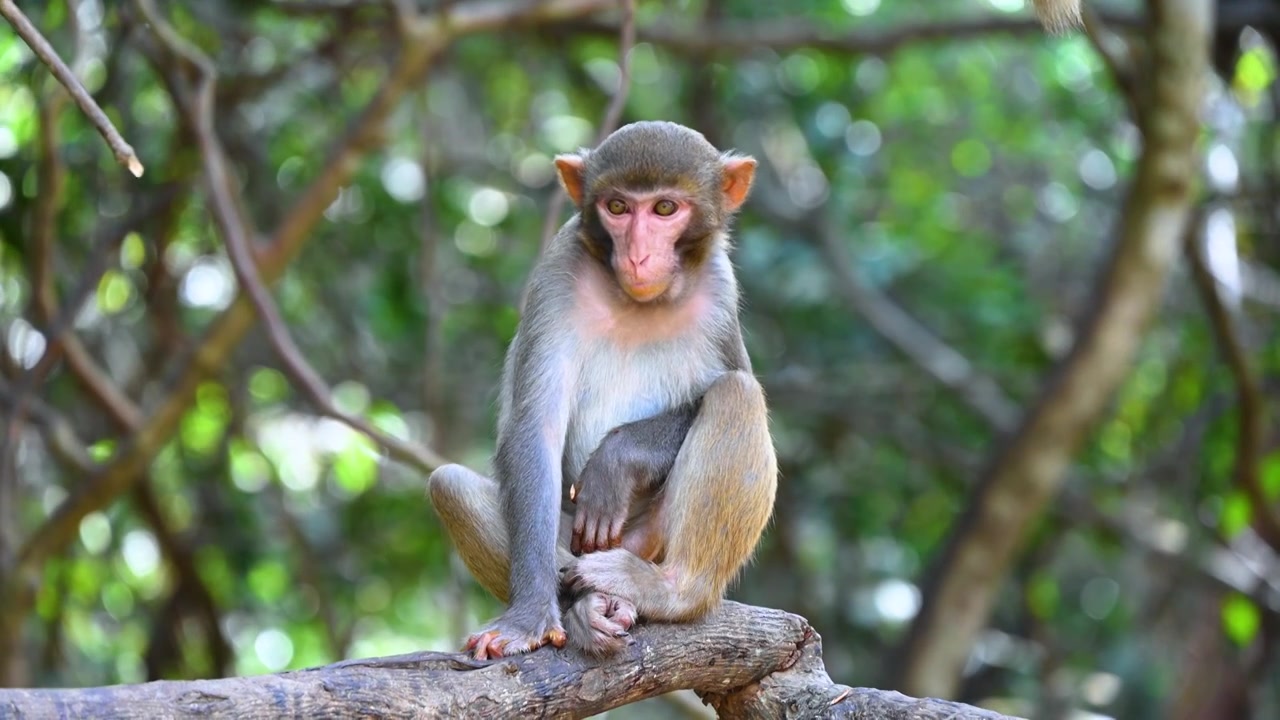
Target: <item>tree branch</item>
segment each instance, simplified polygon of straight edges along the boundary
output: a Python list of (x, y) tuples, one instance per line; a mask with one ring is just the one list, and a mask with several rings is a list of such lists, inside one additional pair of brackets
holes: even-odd
[(1260, 382), (1252, 368), (1236, 321), (1220, 295), (1217, 280), (1207, 266), (1201, 245), (1199, 228), (1190, 225), (1185, 236), (1184, 251), (1190, 265), (1192, 277), (1199, 292), (1220, 350), (1236, 385), (1238, 418), (1235, 475), (1236, 486), (1248, 497), (1253, 510), (1251, 523), (1255, 532), (1275, 553), (1280, 554), (1280, 517), (1262, 485), (1259, 471), (1266, 423), (1266, 415)]
[(14, 28), (17, 33), (49, 69), (54, 76), (66, 89), (84, 113), (106, 141), (118, 162), (123, 165), (136, 177), (142, 177), (144, 168), (132, 147), (124, 139), (100, 107), (49, 43), (12, 0), (0, 0), (0, 13)]
[(213, 127), (216, 72), (211, 61), (192, 45), (186, 42), (156, 13), (149, 0), (139, 0), (137, 5), (164, 44), (193, 68), (198, 76), (194, 97), (178, 97), (178, 105), (195, 138), (200, 151), (213, 219), (222, 236), (237, 279), (243, 292), (247, 294), (263, 324), (267, 338), (288, 374), (323, 415), (333, 418), (364, 434), (387, 451), (390, 456), (426, 474), (445, 462), (431, 450), (403, 441), (380, 430), (364, 419), (341, 410), (333, 401), (331, 390), (303, 355), (258, 271), (249, 240), (254, 233), (249, 222), (240, 213), (240, 204), (227, 163), (226, 156)]
[[(858, 29), (839, 31), (807, 22), (777, 19), (749, 22), (730, 22), (679, 28), (668, 23), (637, 28), (637, 39), (675, 52), (696, 55), (747, 55), (767, 48), (776, 51), (807, 49), (844, 54), (887, 55), (906, 45), (920, 42), (965, 40), (999, 34), (1042, 34), (1044, 28), (1035, 17), (993, 16), (978, 18), (912, 22), (888, 29)], [(620, 30), (618, 24), (600, 20), (580, 20), (563, 25), (564, 31), (598, 35), (616, 35)], [(1133, 15), (1104, 14), (1108, 24), (1116, 26), (1139, 27), (1144, 19)]]
[(863, 282), (854, 271), (855, 264), (842, 238), (826, 223), (817, 231), (823, 252), (827, 257), (839, 293), (877, 332), (914, 363), (953, 393), (997, 431), (1007, 431), (1015, 425), (1019, 411), (1019, 405), (1007, 396), (995, 379), (979, 371), (967, 358), (940, 339), (927, 327), (877, 289)]
[[(350, 181), (364, 156), (384, 143), (382, 128), (404, 93), (416, 84), (430, 63), (448, 44), (458, 38), (519, 23), (559, 22), (589, 13), (608, 5), (608, 0), (545, 0), (541, 2), (515, 4), (481, 0), (451, 6), (447, 16), (437, 15), (416, 19), (391, 73), (333, 153), (323, 169), (293, 205), (259, 256), (258, 269), (264, 282), (274, 282), (300, 250), (315, 225), (343, 185)], [(23, 546), (18, 557), (19, 569), (28, 573), (73, 538), (81, 520), (127, 491), (177, 429), (201, 381), (222, 366), (252, 325), (256, 312), (243, 290), (234, 302), (216, 318), (198, 342), (175, 367), (166, 384), (169, 390), (148, 415), (148, 422), (118, 450), (116, 457), (61, 505)]]
[[(619, 70), (618, 85), (602, 119), (595, 145), (599, 145), (616, 129), (626, 103), (630, 88), (631, 52), (636, 40), (635, 15), (635, 0), (621, 0), (623, 11), (623, 17), (619, 34)], [(542, 230), (541, 245), (544, 249), (549, 244), (561, 222), (560, 218), (566, 197), (564, 189), (557, 183), (556, 189), (547, 210)]]
[(1159, 302), (1191, 212), (1203, 89), (1209, 70), (1208, 55), (1213, 8), (1209, 0), (1151, 0), (1150, 59), (1143, 99), (1149, 110), (1137, 119), (1143, 134), (1143, 151), (1125, 205), (1114, 250), (1091, 295), (1097, 299), (1079, 326), (1077, 343), (1043, 388), (1039, 398), (1016, 433), (993, 455), (975, 496), (928, 576), (923, 605), (907, 637), (902, 687), (912, 693), (953, 696), (976, 636), (987, 622), (1006, 572), (1040, 515), (1064, 481), (1071, 456), (1103, 414), (1131, 366), (1134, 355)]
[(802, 617), (780, 611), (728, 602), (700, 622), (676, 625), (643, 625), (632, 632), (636, 642), (621, 654), (596, 665), (566, 651), (547, 647), (530, 654), (492, 661), (477, 661), (462, 653), (420, 652), (397, 656), (346, 661), (323, 667), (262, 676), (181, 682), (167, 681), (84, 689), (0, 689), (0, 706), (19, 716), (57, 716), (130, 718), (359, 716), (364, 717), (538, 717), (585, 718), (616, 707), (680, 689), (692, 688), (723, 717), (748, 718), (814, 717), (913, 720), (964, 718), (997, 720), (1006, 716), (971, 706), (939, 700), (910, 698), (895, 692), (851, 687), (832, 683), (821, 661), (821, 639)]

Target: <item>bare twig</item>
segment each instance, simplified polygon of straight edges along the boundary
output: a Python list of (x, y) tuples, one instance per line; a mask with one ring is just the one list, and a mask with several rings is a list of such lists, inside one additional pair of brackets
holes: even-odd
[[(383, 144), (382, 128), (404, 93), (416, 84), (433, 59), (451, 40), (521, 22), (543, 23), (558, 22), (590, 13), (607, 5), (608, 0), (549, 0), (533, 3), (509, 4), (475, 0), (451, 7), (447, 23), (438, 17), (420, 19), (415, 26), (378, 93), (358, 116), (321, 171), (286, 214), (260, 258), (259, 271), (265, 282), (275, 281), (299, 250), (342, 186), (350, 181), (364, 155)], [(127, 492), (166, 442), (173, 436), (202, 379), (217, 371), (252, 326), (256, 315), (252, 304), (243, 293), (215, 319), (199, 341), (174, 364), (165, 395), (148, 414), (146, 424), (122, 445), (114, 459), (74, 492), (25, 543), (18, 555), (19, 570), (28, 573), (73, 538), (81, 518)]]
[[(636, 37), (634, 0), (622, 0), (623, 16), (619, 33), (619, 68), (618, 85), (603, 117), (595, 145), (599, 145), (616, 127), (624, 110), (630, 87), (631, 51), (634, 46)], [(541, 245), (544, 249), (550, 242), (560, 224), (560, 216), (567, 196), (563, 188), (558, 185), (545, 215), (541, 238)]]
[(810, 238), (826, 258), (829, 269), (840, 297), (886, 341), (936, 381), (956, 395), (960, 400), (998, 432), (1008, 432), (1015, 425), (1020, 409), (1018, 403), (1008, 396), (996, 379), (986, 374), (883, 292), (860, 279), (855, 271), (856, 263), (825, 207), (808, 211), (802, 216), (799, 208), (761, 197), (756, 206), (774, 222), (795, 228), (800, 236)]
[(1280, 516), (1263, 488), (1259, 472), (1266, 423), (1265, 408), (1260, 381), (1252, 368), (1235, 318), (1222, 300), (1217, 281), (1207, 266), (1199, 240), (1202, 236), (1197, 223), (1191, 223), (1185, 236), (1184, 251), (1190, 265), (1191, 273), (1203, 302), (1220, 350), (1236, 385), (1238, 418), (1235, 475), (1236, 486), (1248, 497), (1253, 510), (1252, 527), (1275, 553), (1280, 554)]
[(855, 272), (855, 265), (843, 239), (825, 221), (823, 227), (817, 231), (822, 250), (827, 257), (839, 293), (878, 333), (939, 383), (947, 388), (998, 431), (1008, 431), (1015, 425), (1020, 411), (1019, 405), (1006, 394), (995, 379), (983, 373), (971, 362), (882, 292), (862, 281)]
[(390, 456), (425, 473), (429, 473), (445, 461), (432, 451), (394, 437), (378, 429), (364, 419), (341, 410), (332, 400), (332, 392), (299, 349), (258, 271), (249, 240), (252, 230), (246, 218), (242, 216), (224, 151), (213, 127), (216, 74), (212, 64), (198, 49), (183, 40), (155, 11), (150, 0), (137, 0), (137, 6), (165, 45), (199, 72), (198, 87), (191, 102), (178, 102), (200, 148), (213, 218), (221, 233), (238, 282), (253, 304), (264, 326), (268, 341), (276, 352), (288, 374), (323, 414), (340, 421), (364, 434), (386, 450)]
[(1096, 51), (1103, 60), (1126, 101), (1130, 112), (1136, 119), (1144, 108), (1139, 100), (1137, 69), (1131, 54), (1130, 42), (1112, 29), (1092, 7), (1084, 6), (1081, 11), (1085, 33)]
[(75, 101), (106, 141), (118, 162), (123, 165), (136, 177), (142, 177), (144, 168), (132, 147), (124, 139), (100, 107), (49, 43), (12, 0), (0, 0), (0, 14), (12, 25), (19, 36), (27, 43), (60, 83), (65, 87)]

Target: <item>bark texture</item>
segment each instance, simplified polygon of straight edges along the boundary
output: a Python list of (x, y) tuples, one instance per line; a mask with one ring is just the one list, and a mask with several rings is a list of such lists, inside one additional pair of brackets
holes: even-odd
[(544, 648), (532, 654), (496, 661), (475, 661), (460, 653), (420, 652), (397, 656), (346, 661), (327, 666), (272, 675), (192, 681), (166, 681), (81, 689), (0, 689), (0, 718), (255, 718), (368, 717), (391, 718), (471, 717), (537, 717), (580, 718), (678, 689), (693, 689), (724, 718), (869, 718), (926, 720), (930, 718), (1006, 718), (998, 713), (947, 701), (911, 698), (895, 692), (853, 688), (833, 683), (822, 666), (820, 638), (804, 618), (781, 611), (729, 602), (700, 622), (678, 625), (642, 625), (633, 634), (636, 642), (620, 655), (600, 664), (588, 663), (566, 651)]

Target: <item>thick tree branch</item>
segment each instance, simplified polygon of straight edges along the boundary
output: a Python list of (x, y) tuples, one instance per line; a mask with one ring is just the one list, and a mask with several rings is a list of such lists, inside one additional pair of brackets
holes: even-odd
[(878, 718), (884, 720), (1000, 719), (1006, 716), (979, 708), (940, 700), (910, 698), (895, 692), (849, 687), (833, 683), (822, 666), (820, 638), (803, 618), (785, 612), (728, 602), (700, 622), (681, 625), (644, 625), (632, 632), (636, 643), (616, 657), (598, 664), (586, 662), (569, 652), (546, 647), (534, 653), (495, 661), (476, 661), (461, 653), (422, 652), (390, 657), (346, 661), (319, 668), (252, 677), (59, 690), (0, 689), (0, 708), (20, 717), (71, 716), (83, 718), (292, 717), (343, 716), (376, 717), (540, 717), (581, 718), (678, 689), (692, 688), (724, 718)]
[(1104, 412), (1127, 373), (1149, 321), (1160, 300), (1190, 214), (1203, 89), (1209, 69), (1208, 56), (1213, 8), (1208, 0), (1151, 0), (1151, 62), (1144, 90), (1149, 111), (1138, 118), (1144, 141), (1136, 176), (1128, 194), (1113, 254), (1092, 295), (1097, 300), (1079, 327), (1078, 340), (1012, 438), (994, 454), (975, 497), (957, 525), (925, 588), (924, 604), (908, 635), (902, 687), (909, 692), (947, 697), (954, 695), (974, 640), (987, 621), (1007, 569), (1050, 500), (1062, 485), (1072, 455)]
[(123, 165), (136, 177), (142, 177), (144, 168), (132, 147), (124, 139), (100, 107), (49, 43), (12, 0), (0, 0), (0, 13), (14, 28), (16, 32), (50, 70), (54, 76), (66, 89), (84, 113), (106, 141), (118, 162)]

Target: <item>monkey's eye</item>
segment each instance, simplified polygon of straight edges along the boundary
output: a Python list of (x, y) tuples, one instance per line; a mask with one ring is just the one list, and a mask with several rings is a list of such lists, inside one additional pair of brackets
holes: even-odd
[(627, 210), (627, 204), (623, 201), (619, 199), (612, 199), (607, 202), (606, 207), (609, 212), (614, 215), (619, 215), (624, 214)]
[(676, 212), (677, 208), (676, 203), (670, 200), (664, 199), (657, 202), (654, 206), (654, 211), (657, 215), (665, 217), (670, 216)]

